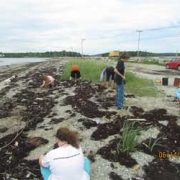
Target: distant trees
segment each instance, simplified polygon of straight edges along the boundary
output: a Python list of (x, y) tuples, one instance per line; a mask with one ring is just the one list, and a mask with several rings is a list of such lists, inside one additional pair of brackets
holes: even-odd
[[(177, 54), (173, 53), (154, 53), (145, 51), (141, 51), (139, 52), (140, 56), (146, 57), (161, 56), (174, 56)], [(137, 55), (137, 51), (126, 51), (129, 55), (131, 57), (136, 57)], [(101, 54), (96, 55), (98, 56), (107, 57), (109, 54), (110, 53), (105, 53)]]
[(68, 51), (50, 51), (46, 52), (34, 52), (18, 53), (1, 53), (5, 56), (3, 57), (10, 57), (8, 58), (16, 57), (14, 58), (30, 57), (65, 57), (63, 56), (70, 57), (80, 57), (81, 55), (80, 53)]
[[(81, 57), (81, 54), (76, 52), (71, 51), (67, 51), (63, 50), (64, 51), (56, 51), (38, 52), (34, 52), (16, 53), (6, 53), (0, 52), (0, 57), (6, 57), (11, 58), (15, 57), (15, 58), (32, 57)], [(141, 51), (139, 52), (140, 56), (145, 57), (162, 56), (174, 56), (177, 54), (173, 53), (155, 53), (143, 51)], [(126, 51), (129, 55), (131, 57), (136, 57), (137, 55), (137, 51)], [(107, 53), (103, 53), (95, 55), (93, 56), (107, 57), (109, 56), (109, 52), (105, 52)], [(89, 55), (84, 55), (87, 56)]]

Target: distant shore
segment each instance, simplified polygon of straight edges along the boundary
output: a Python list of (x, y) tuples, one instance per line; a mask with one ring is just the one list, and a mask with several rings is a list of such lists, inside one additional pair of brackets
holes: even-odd
[(30, 63), (43, 62), (48, 60), (48, 58), (0, 58), (0, 69), (1, 67), (1, 66), (5, 66), (14, 65), (21, 64)]

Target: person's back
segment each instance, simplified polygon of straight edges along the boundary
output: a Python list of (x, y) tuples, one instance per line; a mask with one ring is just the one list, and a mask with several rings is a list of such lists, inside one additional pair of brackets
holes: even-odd
[(57, 148), (50, 151), (45, 155), (41, 155), (39, 159), (39, 162), (41, 166), (41, 172), (44, 179), (45, 180), (89, 180), (90, 178), (90, 163), (88, 159), (84, 157), (84, 156), (79, 144), (79, 139), (77, 133), (66, 128), (59, 128), (56, 134), (56, 138)]
[(43, 164), (44, 166), (49, 165), (50, 169), (52, 173), (50, 177), (48, 178), (51, 180), (60, 180), (58, 179), (65, 180), (71, 179), (76, 180), (84, 180), (88, 179), (86, 173), (83, 169), (84, 158), (82, 152), (81, 148), (79, 149), (77, 149), (73, 147), (70, 145), (69, 145), (65, 147), (59, 147), (49, 152), (43, 162)]
[(49, 82), (53, 82), (55, 80), (52, 76), (48, 75), (47, 76), (47, 81)]
[(110, 66), (106, 68), (106, 73), (108, 73), (114, 76), (114, 67), (112, 66)]
[(76, 80), (80, 80), (81, 79), (81, 75), (79, 66), (77, 64), (73, 64), (71, 67), (71, 74), (69, 79), (72, 80), (73, 78), (76, 82)]
[(42, 87), (50, 87), (54, 86), (55, 79), (50, 75), (43, 75), (42, 78), (43, 82), (41, 86)]

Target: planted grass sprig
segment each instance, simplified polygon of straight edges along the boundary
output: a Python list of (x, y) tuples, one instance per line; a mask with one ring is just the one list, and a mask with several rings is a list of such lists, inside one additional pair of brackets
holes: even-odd
[(117, 146), (117, 151), (118, 153), (123, 152), (131, 152), (135, 151), (136, 147), (138, 143), (137, 138), (140, 133), (141, 129), (136, 126), (135, 127), (135, 122), (131, 123), (129, 122), (125, 122), (123, 126), (123, 130), (122, 135), (120, 141)]
[(151, 138), (148, 142), (149, 143), (143, 143), (143, 145), (147, 147), (150, 151), (151, 153), (155, 147), (158, 146), (162, 146), (161, 142), (160, 144), (159, 142), (161, 138), (160, 137), (156, 139)]

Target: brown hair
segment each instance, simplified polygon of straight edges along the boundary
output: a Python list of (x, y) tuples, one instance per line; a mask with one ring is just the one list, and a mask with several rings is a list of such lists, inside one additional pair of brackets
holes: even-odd
[(78, 133), (74, 131), (72, 131), (67, 128), (60, 128), (57, 130), (56, 137), (57, 138), (62, 141), (65, 141), (69, 144), (76, 148), (79, 148), (79, 140)]
[(129, 59), (129, 55), (127, 53), (123, 53), (121, 54), (120, 54), (119, 58), (122, 59)]
[(47, 79), (47, 75), (45, 74), (44, 73), (41, 77), (42, 80), (46, 81)]

